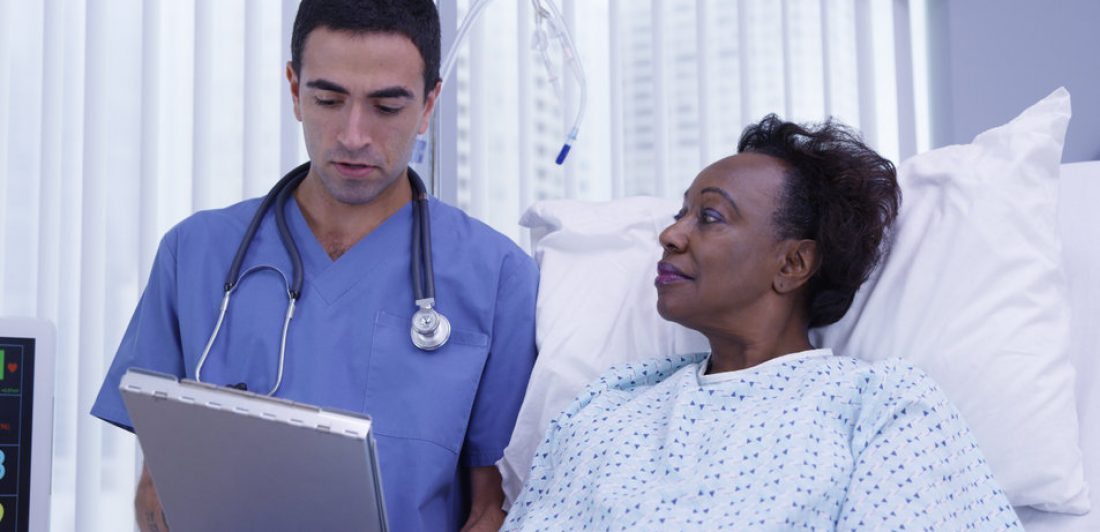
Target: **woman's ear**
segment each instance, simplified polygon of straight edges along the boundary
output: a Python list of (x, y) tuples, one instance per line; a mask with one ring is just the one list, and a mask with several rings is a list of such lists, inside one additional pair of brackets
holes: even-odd
[(785, 295), (793, 292), (808, 283), (818, 268), (819, 264), (816, 241), (807, 239), (801, 240), (788, 240), (784, 242), (785, 251), (782, 260), (782, 264), (773, 281), (773, 288), (777, 293)]

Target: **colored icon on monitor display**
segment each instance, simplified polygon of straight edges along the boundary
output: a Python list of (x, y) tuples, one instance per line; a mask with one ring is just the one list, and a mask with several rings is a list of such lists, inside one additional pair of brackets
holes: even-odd
[[(5, 362), (5, 354), (4, 350), (0, 349), (0, 367), (3, 367)], [(0, 372), (0, 381), (3, 381), (6, 374), (2, 372)]]
[(5, 462), (6, 460), (6, 456), (4, 452), (0, 449), (0, 479), (3, 479), (6, 475), (6, 466)]
[(4, 518), (4, 507), (2, 503), (0, 503), (0, 522), (2, 522)]

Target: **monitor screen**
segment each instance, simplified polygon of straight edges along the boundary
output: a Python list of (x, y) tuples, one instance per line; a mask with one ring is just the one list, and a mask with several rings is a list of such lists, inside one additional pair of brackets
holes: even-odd
[(45, 532), (49, 530), (50, 495), (52, 454), (53, 388), (53, 362), (56, 344), (56, 330), (50, 321), (32, 318), (0, 317), (0, 532)]
[(0, 337), (0, 532), (17, 531), (27, 531), (30, 506), (31, 462), (33, 449), (32, 436), (34, 409), (35, 342), (33, 338)]

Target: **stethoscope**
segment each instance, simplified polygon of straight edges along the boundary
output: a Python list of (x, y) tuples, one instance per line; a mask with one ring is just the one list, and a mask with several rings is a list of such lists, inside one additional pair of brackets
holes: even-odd
[[(239, 245), (226, 277), (223, 296), (217, 321), (196, 367), (194, 380), (202, 382), (201, 372), (224, 321), (232, 293), (243, 278), (254, 271), (272, 269), (281, 275), (287, 288), (288, 303), (283, 322), (278, 359), (278, 366), (275, 384), (266, 395), (274, 395), (279, 388), (283, 377), (287, 332), (297, 301), (301, 297), (303, 282), (303, 267), (301, 257), (286, 220), (285, 206), (292, 193), (308, 174), (311, 165), (307, 162), (287, 173), (263, 199), (252, 219)], [(425, 185), (415, 171), (408, 168), (408, 177), (413, 190), (412, 205), (412, 282), (417, 310), (413, 315), (410, 333), (413, 345), (424, 351), (433, 351), (443, 346), (448, 340), (451, 329), (449, 320), (434, 309), (435, 295), (428, 199)], [(272, 266), (263, 265), (253, 267), (241, 274), (241, 267), (251, 243), (266, 213), (275, 204), (275, 219), (280, 237), (292, 263), (292, 281), (288, 283), (282, 272)], [(244, 383), (229, 385), (239, 389), (248, 389)]]

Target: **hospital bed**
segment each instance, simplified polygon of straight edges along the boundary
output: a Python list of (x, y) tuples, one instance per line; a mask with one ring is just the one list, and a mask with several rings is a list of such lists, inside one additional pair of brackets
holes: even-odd
[[(534, 254), (542, 270), (538, 315), (540, 355), (510, 445), (500, 465), (509, 502), (520, 487), (532, 452), (539, 442), (545, 426), (580, 389), (612, 364), (667, 354), (707, 350), (706, 342), (698, 335), (660, 322), (653, 310), (656, 296), (651, 286), (657, 254), (655, 237), (679, 203), (655, 198), (628, 198), (604, 204), (585, 204), (581, 202), (543, 202), (529, 209), (522, 223), (531, 229)], [(1092, 512), (1082, 515), (1041, 511), (1022, 506), (1016, 509), (1028, 532), (1100, 530), (1100, 468), (1100, 360), (1095, 353), (1100, 343), (1100, 216), (1100, 161), (1061, 165), (1060, 172), (1055, 158), (1048, 168), (1053, 187), (1044, 190), (1012, 189), (1012, 193), (1041, 195), (1057, 189), (1057, 235), (1061, 240), (1061, 263), (1070, 313), (1068, 359), (1076, 373), (1076, 402), (1078, 427), (1073, 427), (1071, 415), (1064, 427), (1047, 423), (1051, 432), (1042, 437), (1077, 435), (1086, 483), (1092, 487), (1092, 498), (1079, 489), (1076, 506), (1091, 498)], [(1047, 99), (1044, 120), (1060, 112), (1068, 118), (1068, 95), (1057, 92)], [(1011, 441), (1007, 445), (1012, 461), (1035, 461), (1035, 457), (1023, 451), (1016, 457)], [(1009, 140), (1006, 159), (1014, 159), (1018, 138)], [(1051, 471), (1045, 480), (1056, 483), (1064, 471)], [(1057, 98), (1064, 98), (1065, 109), (1049, 108)], [(1031, 474), (1045, 475), (1041, 459)], [(1060, 153), (1062, 139), (1058, 138), (1055, 156)], [(1034, 173), (1034, 166), (1021, 171)]]
[(1059, 195), (1059, 229), (1063, 244), (1063, 256), (1072, 318), (1070, 357), (1077, 371), (1077, 403), (1081, 444), (1086, 479), (1091, 489), (1092, 510), (1088, 515), (1078, 516), (1038, 511), (1027, 508), (1017, 510), (1028, 532), (1075, 532), (1100, 531), (1100, 252), (1100, 161), (1062, 165)]

